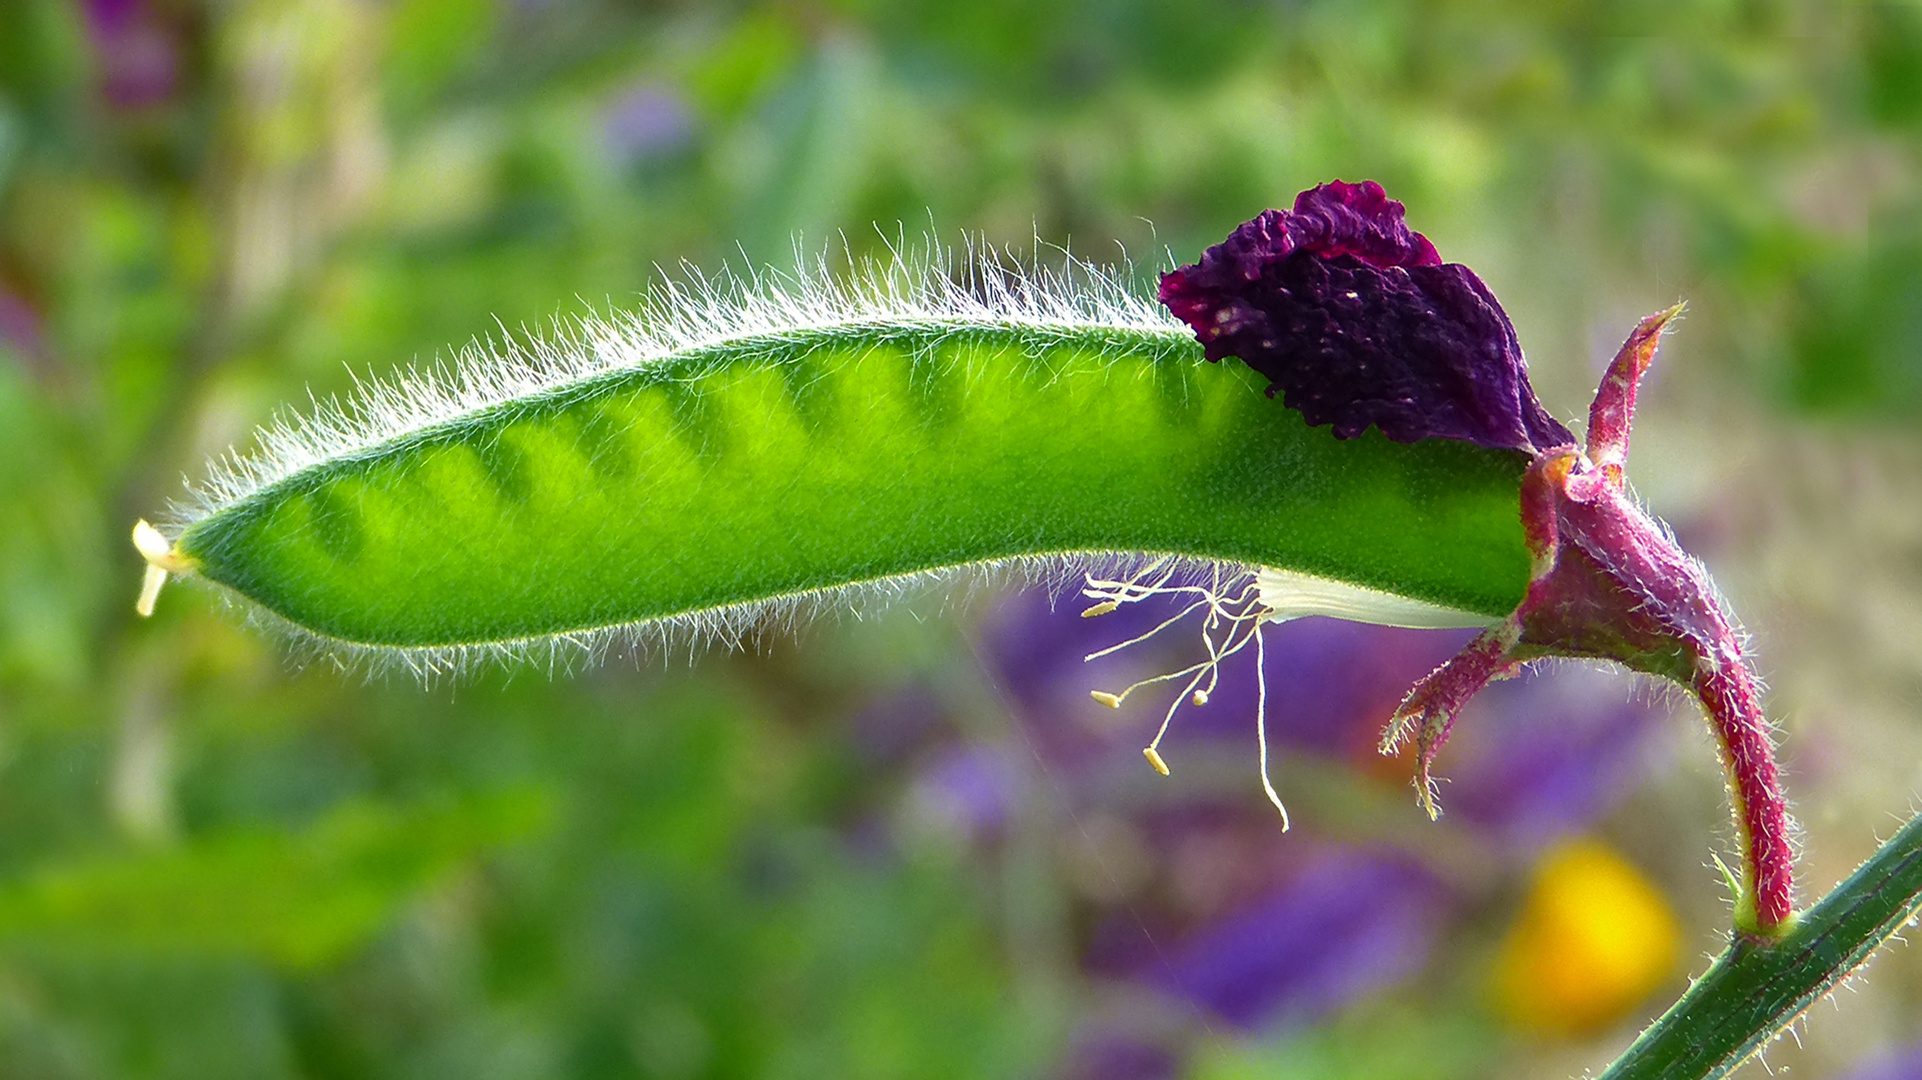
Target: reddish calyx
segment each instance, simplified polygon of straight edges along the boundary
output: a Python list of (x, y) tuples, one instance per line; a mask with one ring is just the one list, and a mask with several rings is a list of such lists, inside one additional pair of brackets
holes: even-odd
[(1636, 387), (1677, 307), (1642, 320), (1608, 369), (1591, 410), (1587, 446), (1556, 446), (1536, 453), (1523, 480), (1522, 519), (1535, 568), (1523, 603), (1506, 619), (1415, 686), (1389, 725), (1384, 750), (1413, 736), (1419, 751), (1421, 798), (1431, 814), (1435, 813), (1429, 770), (1465, 701), (1491, 680), (1512, 675), (1524, 662), (1549, 657), (1602, 658), (1684, 685), (1700, 701), (1718, 737), (1744, 849), (1743, 893), (1738, 902), (1737, 927), (1761, 937), (1778, 936), (1793, 912), (1791, 828), (1758, 687), (1732, 621), (1723, 609), (1703, 568), (1626, 491), (1625, 465)]

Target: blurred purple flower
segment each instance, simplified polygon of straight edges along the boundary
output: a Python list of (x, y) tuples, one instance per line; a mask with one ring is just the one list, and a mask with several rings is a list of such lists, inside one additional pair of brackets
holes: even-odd
[(1298, 871), (1304, 858), (1312, 858), (1321, 848), (1298, 837), (1283, 843), (1271, 812), (1254, 804), (1231, 806), (1220, 803), (1188, 802), (1141, 816), (1139, 823), (1165, 872), (1166, 886), (1124, 909), (1116, 908), (1095, 922), (1084, 949), (1083, 966), (1091, 974), (1114, 979), (1138, 978), (1164, 961), (1163, 945), (1259, 900)]
[(44, 359), (47, 345), (41, 316), (26, 299), (0, 285), (0, 346), (9, 347), (31, 361)]
[(863, 708), (850, 720), (854, 750), (868, 766), (878, 767), (897, 765), (912, 758), (924, 748), (952, 731), (942, 704), (932, 689), (924, 683), (915, 682), (897, 689)]
[[(1127, 605), (1097, 619), (1080, 619), (1080, 604), (1067, 597), (1053, 604), (1043, 592), (1031, 591), (1012, 596), (987, 623), (982, 655), (1007, 692), (1036, 745), (1057, 763), (1067, 764), (1118, 751), (1136, 757), (1177, 688), (1143, 690), (1118, 716), (1089, 701), (1090, 689), (1118, 689), (1145, 675), (1177, 669), (1202, 658), (1199, 643), (1187, 621), (1152, 641), (1092, 663), (1084, 656), (1152, 629), (1185, 606), (1178, 598), (1154, 598)], [(1372, 750), (1380, 729), (1413, 680), (1432, 669), (1468, 639), (1472, 632), (1404, 630), (1316, 618), (1266, 628), (1270, 736), (1278, 742), (1342, 758)], [(1222, 665), (1220, 686), (1206, 707), (1182, 707), (1166, 746), (1200, 738), (1252, 741), (1256, 702), (1255, 653), (1251, 648)]]
[(919, 775), (914, 784), (913, 799), (930, 816), (954, 826), (956, 830), (978, 840), (999, 833), (1007, 822), (1016, 792), (1016, 778), (1004, 756), (991, 746), (960, 746), (943, 755)]
[(1073, 1049), (1065, 1068), (1057, 1074), (1061, 1080), (1164, 1080), (1177, 1074), (1179, 1059), (1168, 1049), (1119, 1032), (1104, 1031), (1083, 1037)]
[(1922, 1041), (1895, 1049), (1872, 1055), (1845, 1074), (1842, 1080), (1922, 1080)]
[(601, 121), (603, 142), (614, 161), (621, 167), (632, 167), (671, 156), (685, 148), (692, 140), (695, 128), (693, 114), (684, 98), (671, 87), (649, 83), (631, 87), (603, 111)]
[(1506, 849), (1531, 854), (1559, 838), (1580, 831), (1610, 812), (1635, 791), (1635, 782), (1649, 767), (1660, 727), (1670, 710), (1635, 698), (1624, 687), (1636, 677), (1617, 671), (1571, 667), (1552, 672), (1531, 672), (1514, 681), (1493, 685), (1478, 698), (1445, 774), (1450, 781), (1448, 810), (1499, 838)]
[(162, 103), (172, 95), (178, 82), (178, 47), (170, 28), (151, 0), (86, 0), (84, 6), (88, 35), (99, 63), (99, 84), (104, 98), (116, 109), (132, 111)]
[(1336, 848), (1318, 855), (1286, 882), (1251, 903), (1190, 933), (1141, 976), (1201, 1005), (1228, 1022), (1247, 1030), (1308, 1022), (1414, 974), (1423, 966), (1438, 931), (1446, 896), (1436, 879), (1407, 860)]

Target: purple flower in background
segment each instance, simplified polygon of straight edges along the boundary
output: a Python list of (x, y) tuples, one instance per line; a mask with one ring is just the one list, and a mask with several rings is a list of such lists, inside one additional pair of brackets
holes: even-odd
[(1142, 977), (1192, 1001), (1226, 1021), (1247, 1030), (1310, 1022), (1368, 993), (1411, 976), (1423, 967), (1444, 913), (1445, 894), (1434, 877), (1407, 860), (1349, 850), (1331, 850), (1312, 859), (1291, 878), (1257, 900), (1186, 935), (1159, 961), (1142, 972)]
[(43, 320), (39, 312), (23, 297), (7, 289), (4, 284), (0, 284), (0, 346), (14, 350), (23, 357), (33, 361), (43, 360), (47, 354), (47, 344)]
[[(1236, 1026), (1252, 1029), (1308, 1022), (1418, 973), (1454, 904), (1440, 880), (1460, 868), (1425, 869), (1426, 854), (1280, 839), (1276, 821), (1247, 785), (1229, 786), (1164, 788), (1167, 797), (1126, 810), (1154, 853), (1161, 881), (1093, 919), (1082, 958), (1089, 973), (1159, 987)], [(1456, 822), (1496, 851), (1522, 862), (1553, 841), (1589, 827), (1632, 792), (1666, 708), (1627, 698), (1622, 684), (1631, 678), (1587, 669), (1506, 682), (1475, 702), (1476, 734), (1463, 747), (1450, 792)], [(1200, 645), (1177, 637), (1150, 643), (1162, 654), (1082, 664), (1085, 653), (1150, 628), (1181, 609), (1180, 599), (1159, 596), (1091, 621), (1037, 591), (1013, 596), (987, 621), (981, 654), (1016, 712), (1019, 737), (1048, 763), (1055, 789), (1086, 806), (1114, 813), (1118, 789), (1106, 778), (1144, 773), (1137, 750), (1175, 690), (1117, 713), (1088, 700), (1086, 687), (1193, 661)], [(1280, 785), (1285, 798), (1291, 772), (1358, 766), (1355, 781), (1405, 791), (1405, 767), (1377, 755), (1378, 726), (1407, 685), (1460, 646), (1465, 632), (1406, 630), (1309, 617), (1267, 629), (1266, 678), (1271, 741), (1281, 753)], [(1203, 706), (1184, 708), (1165, 747), (1177, 771), (1186, 760), (1228, 761), (1253, 748), (1256, 709), (1253, 651), (1231, 660), (1215, 695)]]
[(1461, 748), (1450, 773), (1450, 811), (1497, 840), (1505, 850), (1532, 854), (1554, 842), (1589, 828), (1626, 800), (1652, 765), (1658, 734), (1671, 709), (1633, 697), (1627, 689), (1635, 677), (1593, 668), (1571, 668), (1554, 674), (1532, 673), (1488, 688), (1473, 704), (1475, 737)]
[(949, 719), (938, 695), (925, 682), (911, 682), (864, 706), (851, 720), (854, 748), (867, 765), (878, 768), (901, 764), (952, 733)]
[(692, 113), (684, 98), (670, 87), (649, 83), (630, 88), (604, 110), (601, 117), (602, 137), (611, 157), (624, 168), (669, 157), (685, 148), (692, 141), (695, 126)]
[(1083, 1037), (1074, 1048), (1064, 1069), (1056, 1074), (1062, 1080), (1165, 1080), (1178, 1074), (1178, 1057), (1167, 1048), (1129, 1035), (1110, 1031), (1101, 1031)]
[(1844, 1076), (1843, 1080), (1922, 1080), (1922, 1043), (1914, 1043), (1907, 1046), (1870, 1056), (1866, 1061), (1859, 1063)]
[(915, 782), (914, 799), (924, 812), (977, 839), (998, 833), (1006, 823), (1014, 801), (1016, 778), (1001, 753), (992, 747), (975, 746), (956, 748), (938, 758), (931, 767), (921, 772)]
[(108, 103), (117, 109), (133, 111), (165, 102), (174, 92), (178, 79), (178, 47), (168, 27), (150, 0), (87, 0), (84, 6), (88, 33), (99, 65), (99, 86)]
[[(1374, 763), (1381, 720), (1396, 708), (1411, 681), (1432, 670), (1473, 635), (1457, 630), (1419, 631), (1313, 617), (1267, 627), (1266, 681), (1270, 735), (1280, 745), (1311, 751), (1327, 758)], [(1257, 703), (1254, 654), (1246, 653), (1225, 664), (1221, 684), (1207, 706), (1183, 711), (1178, 738), (1250, 739)]]
[(1473, 272), (1458, 264), (1444, 264), (1428, 239), (1406, 227), (1402, 203), (1388, 199), (1379, 184), (1334, 182), (1300, 193), (1292, 211), (1266, 210), (1204, 253), (1199, 263), (1163, 275), (1159, 298), (1194, 329), (1210, 360), (1238, 357), (1269, 379), (1288, 407), (1299, 410), (1311, 425), (1332, 424), (1336, 437), (1354, 438), (1372, 425), (1399, 443), (1440, 436), (1529, 453), (1572, 442), (1570, 432), (1543, 409), (1531, 388), (1513, 327), (1492, 293)]

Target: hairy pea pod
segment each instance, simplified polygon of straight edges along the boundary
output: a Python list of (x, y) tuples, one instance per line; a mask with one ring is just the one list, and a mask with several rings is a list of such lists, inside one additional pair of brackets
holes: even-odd
[[(195, 572), (327, 646), (432, 671), (491, 653), (592, 643), (613, 631), (677, 624), (729, 636), (769, 605), (955, 567), (1083, 554), (1148, 553), (1293, 569), (1491, 616), (1513, 608), (1527, 580), (1528, 560), (1514, 506), (1525, 460), (1519, 453), (1437, 441), (1405, 446), (1377, 436), (1343, 443), (1267, 399), (1249, 368), (1208, 363), (1187, 328), (1107, 284), (1038, 275), (983, 292), (930, 269), (880, 267), (849, 285), (711, 286), (662, 299), (652, 320), (605, 327), (528, 357), (472, 356), (454, 378), (372, 389), (359, 413), (328, 415), (268, 438), (266, 449), (219, 474), (181, 517), (172, 546), (150, 538), (162, 572)], [(659, 311), (704, 305), (711, 325), (664, 322)]]

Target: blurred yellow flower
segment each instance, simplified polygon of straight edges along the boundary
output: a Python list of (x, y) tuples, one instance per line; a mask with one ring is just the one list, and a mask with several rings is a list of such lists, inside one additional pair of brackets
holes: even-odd
[(1529, 893), (1500, 950), (1495, 973), (1495, 1004), (1502, 1016), (1520, 1029), (1549, 1036), (1578, 1036), (1613, 1022), (1660, 985), (1676, 966), (1679, 942), (1677, 920), (1666, 898), (1643, 874), (1611, 848), (1594, 840), (1577, 840), (1552, 849), (1539, 864)]

